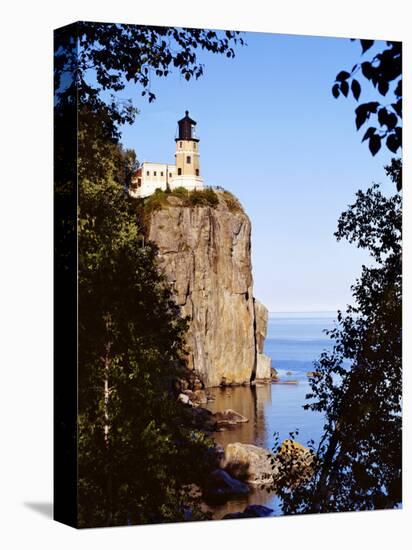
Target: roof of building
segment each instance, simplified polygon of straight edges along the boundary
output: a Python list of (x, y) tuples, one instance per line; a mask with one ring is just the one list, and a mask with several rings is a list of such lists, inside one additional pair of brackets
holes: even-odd
[(196, 125), (197, 123), (193, 119), (189, 117), (189, 112), (187, 109), (185, 112), (185, 117), (184, 117), (177, 122), (180, 123), (186, 121), (190, 122), (192, 124)]

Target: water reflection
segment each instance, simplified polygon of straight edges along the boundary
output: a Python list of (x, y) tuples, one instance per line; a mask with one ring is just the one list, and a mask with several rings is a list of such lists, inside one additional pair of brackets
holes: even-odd
[[(332, 342), (323, 331), (327, 328), (332, 328), (334, 315), (329, 313), (321, 314), (295, 313), (290, 315), (286, 314), (271, 314), (269, 321), (268, 334), (265, 344), (264, 352), (272, 358), (272, 364), (277, 370), (282, 382), (293, 379), (299, 382), (295, 385), (281, 385), (273, 384), (210, 390), (217, 399), (212, 403), (208, 403), (208, 408), (214, 412), (231, 408), (250, 419), (248, 423), (238, 425), (233, 429), (215, 433), (215, 440), (225, 448), (228, 443), (238, 442), (260, 446), (270, 450), (274, 444), (274, 433), (278, 432), (280, 441), (288, 438), (291, 431), (300, 430), (296, 440), (306, 446), (309, 440), (319, 441), (322, 432), (323, 418), (320, 413), (304, 410), (305, 397), (309, 390), (307, 372), (314, 370), (313, 362), (324, 349), (331, 349)], [(249, 504), (262, 504), (272, 508), (279, 514), (279, 502), (275, 495), (264, 490), (253, 489), (248, 496), (237, 500), (232, 500), (223, 505), (213, 507), (214, 517), (218, 519), (230, 512), (242, 511)]]
[[(210, 392), (215, 396), (215, 400), (207, 405), (212, 412), (222, 411), (230, 408), (249, 418), (249, 423), (240, 424), (228, 429), (214, 433), (215, 441), (225, 448), (227, 444), (237, 442), (256, 445), (268, 449), (272, 449), (274, 442), (274, 433), (278, 432), (281, 441), (289, 437), (289, 432), (299, 429), (298, 441), (305, 445), (310, 439), (319, 440), (323, 423), (321, 414), (310, 411), (305, 411), (302, 406), (309, 389), (306, 375), (299, 376), (299, 385), (289, 385), (264, 384), (253, 387), (214, 388)], [(224, 504), (207, 508), (213, 512), (215, 519), (219, 519), (228, 513), (242, 511), (249, 504), (260, 504), (268, 506), (279, 513), (279, 501), (273, 493), (268, 493), (265, 489), (251, 488), (250, 494), (239, 498), (230, 500)]]
[(230, 408), (241, 414), (249, 419), (249, 423), (239, 424), (232, 429), (226, 429), (215, 434), (215, 440), (224, 447), (229, 443), (237, 442), (246, 443), (252, 443), (260, 446), (264, 446), (266, 442), (266, 435), (267, 429), (265, 415), (265, 409), (268, 405), (271, 406), (271, 384), (265, 384), (252, 387), (237, 387), (221, 389), (215, 389), (211, 392), (215, 397), (215, 401), (209, 404), (208, 407), (212, 412), (222, 411)]

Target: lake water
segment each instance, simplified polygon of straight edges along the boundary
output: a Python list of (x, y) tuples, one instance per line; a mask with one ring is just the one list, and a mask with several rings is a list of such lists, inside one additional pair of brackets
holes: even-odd
[[(305, 397), (310, 389), (306, 372), (314, 370), (313, 362), (323, 350), (331, 348), (332, 342), (323, 331), (333, 326), (334, 313), (305, 313), (281, 314), (270, 314), (264, 352), (272, 358), (272, 366), (276, 369), (281, 380), (295, 380), (299, 383), (295, 385), (264, 384), (253, 387), (237, 387), (222, 389), (217, 388), (212, 390), (216, 400), (207, 406), (213, 412), (231, 408), (250, 419), (248, 423), (237, 425), (236, 429), (214, 433), (215, 440), (224, 447), (229, 443), (236, 442), (248, 443), (271, 449), (274, 443), (274, 433), (278, 431), (280, 442), (288, 438), (291, 431), (300, 430), (296, 440), (303, 444), (312, 439), (317, 442), (322, 434), (323, 420), (321, 413), (304, 410)], [(214, 517), (217, 519), (230, 512), (242, 511), (247, 504), (263, 504), (272, 508), (279, 514), (279, 505), (275, 495), (269, 494), (264, 490), (255, 490), (246, 497), (229, 501), (221, 506), (213, 507)]]

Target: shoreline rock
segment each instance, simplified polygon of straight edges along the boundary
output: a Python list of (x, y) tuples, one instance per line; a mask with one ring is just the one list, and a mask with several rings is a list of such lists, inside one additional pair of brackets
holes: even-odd
[(268, 450), (254, 445), (240, 443), (230, 443), (226, 446), (225, 455), (222, 466), (231, 475), (251, 485), (263, 485), (272, 483), (272, 470), (271, 459), (274, 456)]
[(225, 410), (216, 412), (212, 415), (218, 426), (224, 424), (234, 425), (236, 424), (249, 422), (249, 419), (237, 412), (232, 409), (227, 409)]
[(203, 497), (207, 503), (221, 503), (231, 498), (243, 496), (249, 494), (250, 490), (247, 484), (232, 477), (229, 473), (222, 469), (218, 468), (210, 473), (204, 482), (203, 493)]
[(273, 367), (271, 367), (270, 372), (270, 377), (272, 381), (279, 380), (279, 376), (277, 370)]
[(261, 505), (248, 505), (243, 512), (235, 512), (226, 514), (222, 519), (234, 519), (249, 518), (268, 517), (272, 515), (274, 509)]

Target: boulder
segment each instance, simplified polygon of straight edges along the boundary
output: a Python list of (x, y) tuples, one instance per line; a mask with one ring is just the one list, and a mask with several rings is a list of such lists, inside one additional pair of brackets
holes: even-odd
[(183, 393), (188, 396), (191, 402), (195, 405), (206, 404), (208, 400), (206, 394), (207, 393), (203, 390), (198, 390), (194, 391), (190, 390), (185, 390)]
[(272, 467), (271, 460), (273, 456), (268, 450), (254, 445), (236, 442), (227, 445), (225, 451), (225, 457), (222, 465), (231, 475), (244, 481), (249, 484), (258, 485), (270, 484), (272, 481)]
[(212, 415), (217, 424), (229, 424), (231, 425), (241, 423), (245, 423), (249, 421), (248, 419), (239, 413), (231, 409), (226, 410), (217, 412)]
[(256, 380), (266, 380), (270, 381), (271, 377), (271, 358), (263, 353), (258, 353), (256, 361), (256, 374), (255, 376)]
[(307, 377), (312, 377), (319, 376), (319, 373), (315, 371), (309, 371), (306, 373)]
[(188, 405), (192, 405), (192, 401), (191, 403), (190, 398), (187, 394), (183, 393), (180, 393), (178, 396), (178, 401), (182, 402), (183, 403)]
[(270, 375), (272, 380), (278, 380), (279, 378), (277, 370), (275, 368), (271, 367), (270, 371)]
[(226, 514), (222, 519), (233, 519), (248, 518), (267, 517), (274, 513), (272, 509), (262, 505), (248, 505), (243, 512), (235, 512)]
[(268, 309), (258, 300), (254, 298), (253, 302), (254, 306), (255, 318), (255, 330), (256, 350), (258, 354), (263, 354), (264, 344), (265, 339), (267, 334), (268, 318)]
[(243, 518), (245, 517), (243, 513), (244, 512), (231, 512), (233, 513), (229, 513), (222, 517), (223, 520), (230, 519), (238, 519)]
[(249, 492), (249, 487), (241, 481), (235, 479), (222, 469), (217, 469), (212, 471), (205, 481), (203, 489), (203, 496), (207, 502), (224, 502), (230, 498), (247, 495)]
[(193, 383), (193, 391), (201, 391), (203, 387), (203, 384), (199, 378), (196, 378)]
[(246, 518), (247, 517), (266, 517), (270, 516), (273, 512), (273, 509), (270, 508), (262, 505), (250, 505), (245, 508), (244, 513)]
[(220, 469), (224, 460), (224, 448), (219, 444), (215, 443), (214, 446), (208, 449), (205, 454), (205, 469), (209, 471), (214, 471), (212, 470)]

